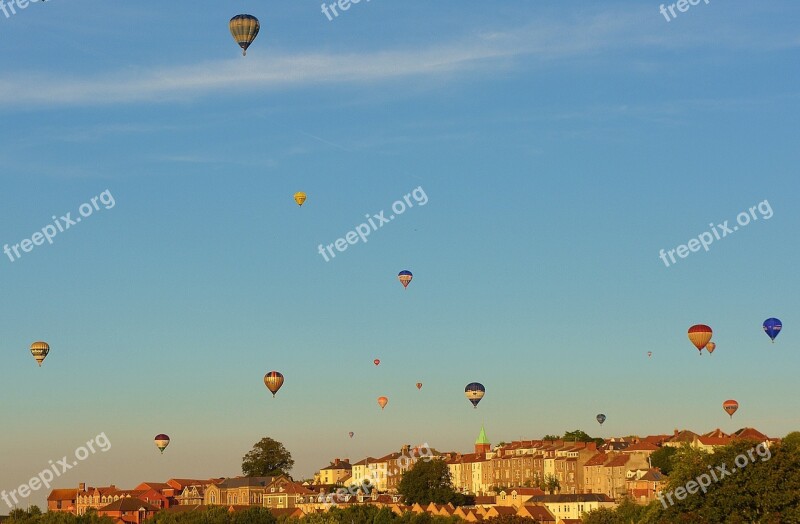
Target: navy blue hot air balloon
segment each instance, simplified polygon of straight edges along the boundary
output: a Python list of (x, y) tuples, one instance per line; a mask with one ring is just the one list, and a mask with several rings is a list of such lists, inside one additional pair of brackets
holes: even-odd
[(782, 328), (782, 324), (780, 320), (776, 318), (770, 318), (765, 320), (763, 324), (763, 328), (765, 332), (771, 339), (773, 343), (775, 339), (778, 335)]
[(602, 425), (605, 421), (606, 419), (606, 415), (602, 414), (598, 414), (596, 417), (597, 421)]
[(485, 394), (485, 388), (482, 384), (475, 382), (468, 384), (465, 388), (465, 395), (472, 404), (476, 409), (478, 404)]

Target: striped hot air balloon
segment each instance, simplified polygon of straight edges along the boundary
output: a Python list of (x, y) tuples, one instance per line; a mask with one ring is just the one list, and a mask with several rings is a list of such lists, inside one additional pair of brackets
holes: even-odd
[(706, 346), (706, 348), (705, 349), (710, 353), (708, 354), (712, 354), (716, 347), (716, 344), (713, 342), (709, 342)]
[(242, 49), (243, 56), (246, 56), (246, 52), (248, 48), (252, 43), (258, 34), (260, 29), (260, 24), (257, 18), (248, 14), (239, 14), (230, 19), (229, 26), (230, 32), (237, 43)]
[(688, 338), (699, 351), (702, 356), (702, 349), (708, 344), (712, 337), (713, 333), (712, 329), (708, 325), (698, 324), (689, 328), (688, 333)]
[(726, 400), (723, 404), (723, 408), (728, 415), (732, 418), (733, 414), (738, 410), (739, 405), (737, 401), (732, 399), (730, 400)]
[(50, 350), (49, 344), (42, 341), (38, 341), (33, 343), (30, 347), (30, 351), (40, 367), (48, 354)]
[(465, 388), (465, 396), (473, 405), (476, 409), (478, 404), (485, 395), (485, 388), (482, 384), (475, 382), (468, 384)]
[(275, 397), (275, 395), (282, 386), (284, 382), (284, 376), (280, 372), (274, 371), (269, 371), (264, 377), (264, 382), (269, 391), (272, 393), (273, 397)]

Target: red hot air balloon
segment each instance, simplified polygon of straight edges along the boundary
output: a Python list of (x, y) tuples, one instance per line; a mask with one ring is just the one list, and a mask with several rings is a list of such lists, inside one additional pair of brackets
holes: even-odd
[(702, 350), (711, 340), (713, 333), (712, 329), (708, 325), (698, 324), (689, 328), (688, 333), (688, 337), (694, 346), (699, 350), (702, 356)]
[(380, 363), (381, 362), (380, 359), (374, 359), (374, 361), (373, 362), (375, 366), (378, 366)]
[(416, 383), (416, 386), (418, 390), (421, 390), (423, 384), (421, 382), (417, 382), (419, 383)]
[(739, 405), (737, 401), (730, 399), (732, 400), (726, 400), (723, 404), (723, 409), (730, 415), (731, 419), (733, 415), (738, 409)]
[(159, 434), (154, 438), (154, 442), (162, 454), (170, 442), (170, 438), (165, 434)]

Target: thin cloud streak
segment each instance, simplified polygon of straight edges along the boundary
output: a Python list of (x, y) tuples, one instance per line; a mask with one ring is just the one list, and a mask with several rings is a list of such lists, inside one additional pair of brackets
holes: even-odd
[[(126, 103), (186, 101), (216, 92), (238, 92), (258, 90), (277, 90), (303, 86), (369, 83), (416, 77), (430, 77), (469, 72), (483, 72), (511, 66), (513, 59), (522, 56), (544, 61), (597, 54), (612, 49), (629, 49), (639, 47), (654, 47), (667, 50), (700, 43), (719, 46), (732, 45), (737, 41), (728, 36), (719, 38), (724, 29), (717, 28), (716, 34), (693, 33), (691, 40), (674, 31), (654, 35), (642, 23), (641, 14), (619, 12), (588, 17), (570, 23), (541, 21), (536, 25), (505, 32), (484, 32), (466, 40), (426, 48), (341, 54), (336, 52), (287, 54), (260, 57), (255, 53), (245, 58), (212, 61), (184, 66), (132, 69), (82, 78), (30, 72), (8, 75), (0, 81), (0, 109), (9, 110), (42, 106), (92, 106)], [(776, 37), (783, 42), (760, 43), (767, 46), (788, 47), (797, 46), (796, 36), (789, 41)]]

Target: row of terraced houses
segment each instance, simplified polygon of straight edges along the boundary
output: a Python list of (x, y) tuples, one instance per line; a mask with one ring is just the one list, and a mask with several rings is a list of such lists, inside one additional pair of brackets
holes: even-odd
[[(403, 506), (396, 489), (403, 474), (422, 458), (444, 461), (448, 465), (455, 490), (475, 496), (475, 507), (461, 510), (466, 520), (481, 520), (494, 507), (496, 513), (538, 512), (540, 522), (566, 522), (598, 507), (611, 506), (622, 496), (629, 496), (640, 502), (652, 501), (666, 484), (667, 478), (650, 465), (650, 455), (661, 447), (686, 445), (707, 450), (741, 439), (772, 443), (767, 436), (749, 427), (729, 436), (718, 429), (702, 435), (686, 430), (667, 435), (607, 439), (603, 444), (564, 441), (520, 440), (492, 447), (482, 427), (472, 453), (443, 452), (427, 447), (402, 446), (399, 450), (378, 458), (368, 457), (352, 464), (349, 459), (335, 459), (316, 473), (313, 481), (297, 482), (286, 476), (194, 479), (170, 479), (165, 482), (145, 482), (130, 490), (120, 489), (113, 485), (105, 487), (87, 487), (84, 483), (73, 489), (53, 489), (48, 498), (48, 511), (62, 511), (82, 515), (92, 510), (115, 519), (118, 523), (139, 524), (157, 511), (197, 511), (213, 506), (229, 507), (230, 511), (255, 506), (267, 507), (276, 512), (300, 516), (327, 510), (331, 505), (366, 504), (390, 505), (393, 511), (423, 511), (454, 514), (455, 508), (442, 507), (424, 508)], [(368, 484), (373, 488), (370, 493), (359, 491), (336, 498), (332, 492), (343, 487)], [(537, 487), (547, 478), (558, 479), (557, 493), (547, 494)]]

